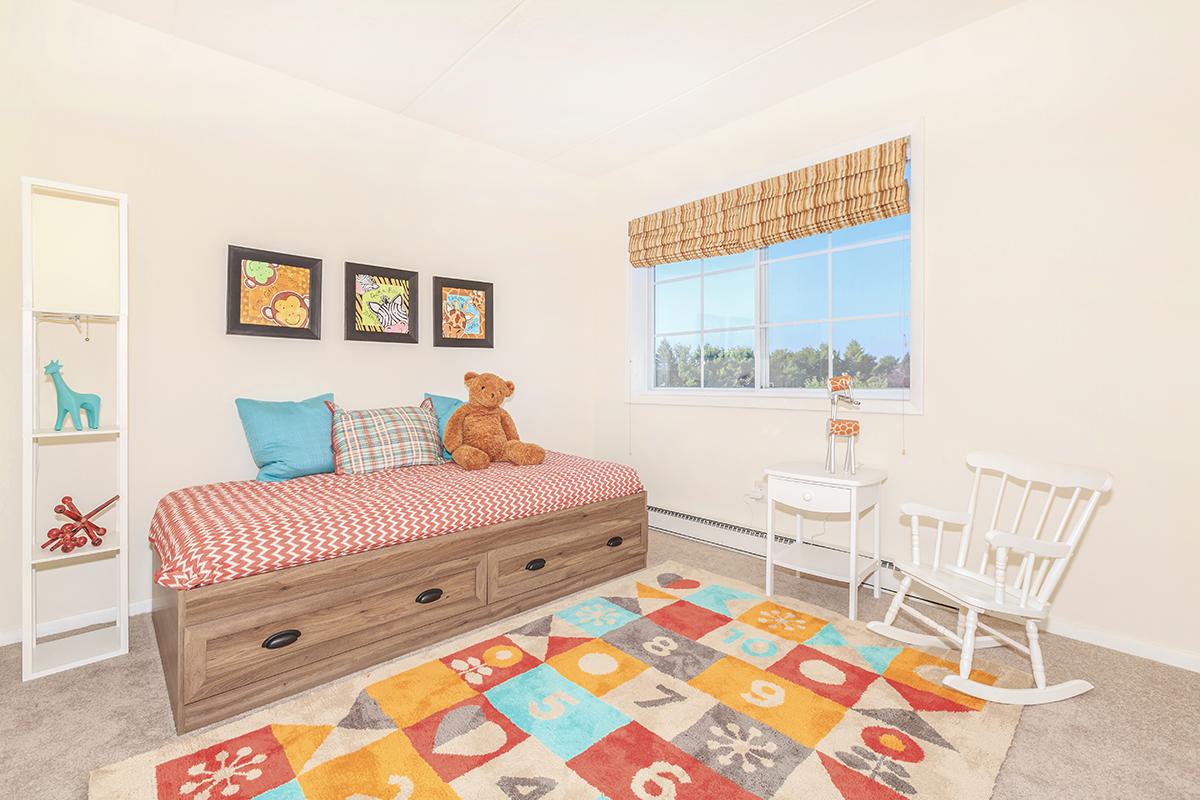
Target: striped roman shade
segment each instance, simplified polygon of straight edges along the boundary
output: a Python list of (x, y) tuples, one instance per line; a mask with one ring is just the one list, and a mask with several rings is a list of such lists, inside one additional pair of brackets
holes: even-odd
[(629, 224), (630, 263), (638, 268), (711, 256), (728, 255), (909, 212), (908, 186), (905, 177), (908, 140), (903, 138), (873, 146), (792, 172), (631, 220)]

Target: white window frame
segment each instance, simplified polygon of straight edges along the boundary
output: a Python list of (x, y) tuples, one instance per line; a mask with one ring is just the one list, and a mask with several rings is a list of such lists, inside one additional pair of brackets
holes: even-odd
[[(628, 344), (629, 382), (629, 402), (639, 404), (765, 408), (815, 410), (828, 409), (828, 397), (825, 389), (767, 388), (769, 360), (765, 353), (765, 338), (772, 324), (763, 320), (767, 288), (762, 272), (767, 265), (764, 248), (756, 252), (754, 269), (756, 288), (754, 333), (756, 388), (694, 388), (654, 386), (654, 268), (630, 269), (630, 323)], [(903, 136), (909, 136), (910, 184), (910, 331), (909, 335), (910, 387), (906, 389), (856, 389), (856, 395), (862, 402), (861, 410), (870, 413), (922, 414), (923, 410), (924, 357), (923, 316), (923, 142), (913, 126), (831, 149), (829, 154), (807, 158), (798, 164), (775, 170), (771, 174), (780, 174)], [(751, 184), (762, 177), (743, 181)]]

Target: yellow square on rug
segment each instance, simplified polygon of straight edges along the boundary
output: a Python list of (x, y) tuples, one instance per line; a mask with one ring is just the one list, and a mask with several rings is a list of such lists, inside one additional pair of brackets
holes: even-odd
[[(987, 703), (943, 687), (940, 678), (958, 667), (936, 654), (900, 646), (826, 609), (785, 598), (767, 598), (753, 587), (697, 569), (667, 562), (396, 660), (91, 773), (91, 800), (430, 800), (602, 800), (800, 798), (807, 800), (987, 800), (1021, 715), (1019, 707)], [(1020, 673), (979, 668), (970, 677), (986, 683), (1021, 683)]]

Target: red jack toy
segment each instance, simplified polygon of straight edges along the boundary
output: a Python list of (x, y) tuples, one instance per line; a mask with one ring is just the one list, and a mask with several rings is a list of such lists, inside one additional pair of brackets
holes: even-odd
[(86, 514), (81, 513), (70, 496), (63, 496), (61, 505), (55, 505), (54, 512), (66, 516), (72, 521), (48, 531), (46, 541), (40, 546), (44, 549), (56, 550), (61, 547), (61, 552), (68, 553), (77, 548), (85, 546), (89, 540), (94, 547), (101, 546), (106, 529), (97, 525), (91, 521), (92, 517), (109, 507), (119, 499), (119, 495), (115, 495)]

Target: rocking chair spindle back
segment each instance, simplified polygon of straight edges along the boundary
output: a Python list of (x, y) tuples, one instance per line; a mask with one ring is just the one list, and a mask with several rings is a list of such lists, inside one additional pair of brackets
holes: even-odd
[[(1047, 688), (1037, 635), (1039, 622), (1048, 617), (1053, 595), (1102, 496), (1112, 488), (1112, 477), (1100, 470), (1035, 462), (997, 453), (971, 453), (966, 460), (975, 473), (966, 513), (945, 511), (911, 503), (902, 504), (901, 512), (911, 517), (911, 563), (897, 563), (896, 568), (902, 574), (901, 587), (882, 621), (870, 623), (872, 630), (919, 647), (950, 644), (961, 649), (959, 676), (946, 676), (945, 685), (996, 702), (1037, 703), (1063, 699), (1093, 688), (1084, 681), (1071, 681)], [(1031, 689), (1009, 689), (980, 685), (968, 677), (975, 647), (990, 647), (1007, 645), (1030, 656), (1036, 687)], [(956, 601), (960, 608), (957, 631), (950, 631), (904, 601), (914, 581)], [(1028, 644), (1022, 644), (978, 621), (981, 614), (1024, 621)], [(936, 521), (933, 558), (924, 564), (921, 557), (921, 519)], [(961, 528), (954, 564), (942, 564), (943, 542), (949, 526)], [(892, 625), (901, 611), (934, 631), (935, 635), (911, 633)], [(967, 566), (972, 550), (978, 550), (978, 567)], [(1006, 493), (1009, 483), (1017, 487), (1020, 495)], [(1021, 558), (1013, 564), (1008, 563), (1013, 553)], [(1026, 514), (1032, 503), (1040, 512)], [(977, 637), (977, 628), (989, 634)]]

